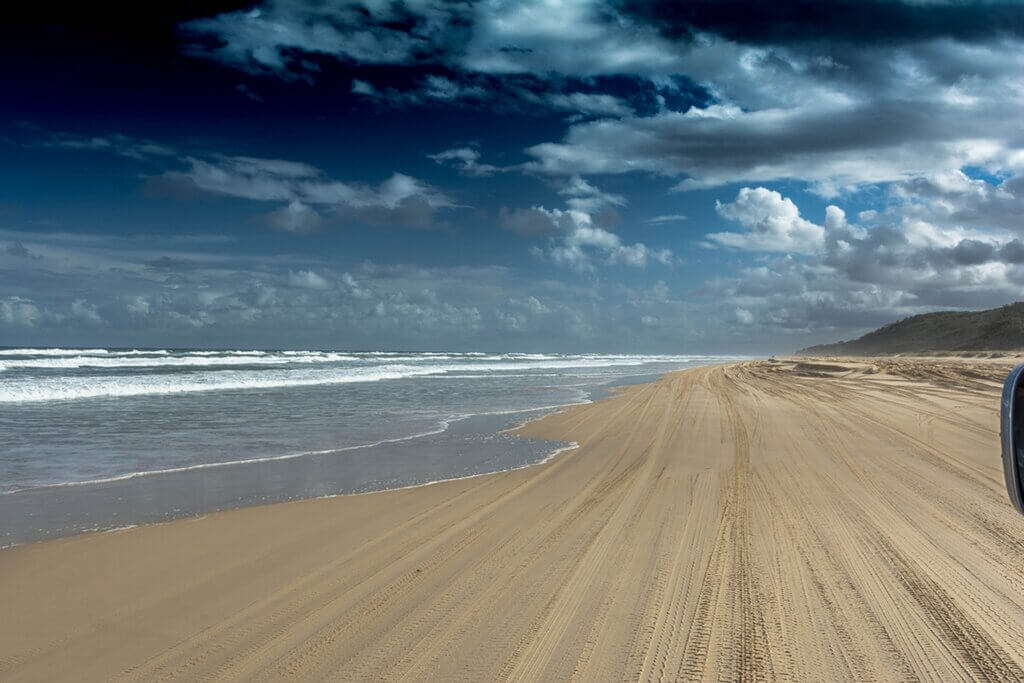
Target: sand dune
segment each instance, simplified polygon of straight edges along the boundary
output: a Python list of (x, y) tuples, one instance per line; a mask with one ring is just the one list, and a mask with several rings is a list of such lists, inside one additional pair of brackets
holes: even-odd
[(284, 678), (453, 680), (768, 679), (811, 680), (1024, 680), (1024, 520), (1007, 503), (998, 452), (998, 387), (1009, 360), (895, 359), (761, 361), (691, 370), (528, 424), (528, 434), (578, 441), (581, 448), (535, 468), (400, 491), (245, 509), (192, 520), (26, 546), (0, 552), (0, 680), (177, 679), (278, 680)]

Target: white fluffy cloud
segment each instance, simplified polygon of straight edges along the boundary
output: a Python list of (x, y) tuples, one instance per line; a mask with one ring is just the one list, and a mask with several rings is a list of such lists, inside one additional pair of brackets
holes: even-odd
[(152, 307), (148, 298), (140, 295), (133, 296), (125, 297), (124, 302), (125, 308), (130, 314), (138, 316), (148, 316)]
[[(760, 188), (741, 190), (735, 202), (718, 205), (719, 214), (748, 228), (745, 232), (708, 234), (708, 239), (717, 245), (784, 255), (765, 259), (763, 265), (742, 267), (736, 275), (709, 281), (703, 290), (736, 306), (736, 320), (746, 325), (758, 325), (768, 333), (806, 335), (854, 333), (903, 316), (941, 308), (985, 308), (1016, 300), (1024, 283), (1024, 243), (1019, 236), (998, 226), (986, 229), (951, 221), (951, 213), (942, 207), (922, 209), (922, 200), (936, 193), (990, 198), (999, 194), (1001, 203), (1010, 199), (1005, 195), (1014, 184), (1011, 178), (996, 184), (975, 180), (961, 174), (945, 174), (900, 186), (892, 195), (898, 200), (883, 212), (865, 211), (860, 222), (850, 222), (842, 208), (828, 205), (823, 226), (801, 219), (795, 203), (780, 194)], [(924, 215), (935, 214), (943, 221), (930, 223)]]
[(333, 288), (331, 282), (321, 275), (312, 270), (300, 270), (296, 272), (289, 271), (288, 276), (288, 283), (294, 287), (317, 290), (327, 290)]
[[(585, 272), (593, 271), (596, 263), (644, 268), (650, 260), (666, 265), (671, 265), (673, 257), (670, 249), (651, 249), (642, 243), (624, 244), (618, 235), (595, 224), (590, 213), (574, 209), (565, 210), (534, 207), (529, 211), (530, 220), (548, 219), (550, 225), (557, 229), (546, 249), (538, 249), (534, 252), (558, 265)], [(520, 220), (528, 220), (520, 214)]]
[(0, 300), (0, 322), (10, 326), (33, 327), (42, 319), (43, 315), (38, 307), (31, 300), (19, 297), (8, 297)]
[(84, 322), (91, 324), (96, 324), (105, 322), (100, 314), (96, 305), (80, 298), (72, 301), (70, 305), (71, 315), (76, 318)]
[(742, 233), (729, 232), (711, 233), (706, 238), (720, 245), (750, 250), (805, 253), (815, 253), (820, 251), (824, 243), (824, 229), (800, 216), (799, 210), (793, 202), (779, 193), (762, 187), (741, 189), (733, 203), (716, 202), (716, 210), (722, 217), (736, 222), (749, 230)]
[(536, 235), (548, 235), (546, 248), (534, 247), (534, 254), (555, 264), (583, 272), (593, 272), (598, 263), (644, 268), (650, 260), (670, 266), (674, 258), (670, 249), (653, 249), (640, 242), (625, 244), (619, 235), (608, 228), (619, 219), (615, 208), (627, 205), (626, 197), (603, 191), (578, 175), (567, 179), (557, 192), (565, 198), (566, 209), (536, 206), (526, 209), (509, 209), (503, 206), (499, 212), (499, 223), (502, 228), (527, 236)]

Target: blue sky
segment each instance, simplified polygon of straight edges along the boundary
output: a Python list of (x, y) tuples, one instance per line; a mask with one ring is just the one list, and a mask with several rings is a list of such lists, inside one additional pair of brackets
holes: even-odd
[(279, 0), (129, 14), (89, 8), (24, 16), (4, 27), (0, 150), (0, 344), (773, 353), (856, 335), (883, 323), (928, 310), (992, 307), (1017, 300), (1024, 280), (1024, 128), (1024, 9), (1016, 2), (687, 2), (308, 2)]

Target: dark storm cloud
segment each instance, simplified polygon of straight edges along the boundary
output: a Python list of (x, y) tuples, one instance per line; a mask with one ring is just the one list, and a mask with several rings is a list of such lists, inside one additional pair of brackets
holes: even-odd
[(313, 83), (326, 78), (324, 72), (341, 64), (350, 76), (349, 93), (397, 107), (424, 106), (453, 103), (496, 109), (565, 111), (585, 116), (622, 116), (636, 112), (646, 116), (664, 107), (681, 108), (710, 99), (706, 90), (680, 75), (672, 50), (659, 46), (653, 29), (639, 26), (629, 31), (609, 20), (614, 10), (591, 2), (497, 4), (425, 1), (320, 3), (303, 0), (272, 0), (246, 11), (234, 11), (182, 23), (185, 53), (208, 58), (250, 73)]
[(986, 139), (1010, 141), (1017, 133), (1017, 113), (1006, 109), (968, 110), (942, 103), (905, 101), (876, 101), (859, 104), (839, 103), (832, 105), (819, 103), (800, 109), (745, 112), (735, 109), (691, 110), (688, 114), (670, 113), (649, 118), (572, 125), (563, 143), (541, 143), (526, 150), (538, 160), (528, 168), (552, 174), (622, 173), (643, 170), (669, 175), (689, 175), (679, 189), (695, 189), (746, 180), (762, 181), (789, 178), (818, 183), (825, 194), (832, 194), (843, 185), (896, 180), (937, 167), (959, 167), (980, 146), (958, 145), (958, 141)]
[(1003, 245), (1000, 251), (1000, 259), (1005, 262), (1017, 265), (1024, 264), (1024, 243), (1019, 239), (1015, 239)]
[[(350, 89), (354, 97), (386, 107), (404, 110), (455, 106), (506, 114), (512, 113), (545, 116), (554, 113), (563, 113), (580, 118), (631, 116), (635, 113), (654, 113), (664, 98), (660, 93), (672, 91), (673, 102), (702, 101), (697, 88), (681, 91), (634, 79), (542, 79), (526, 74), (499, 76), (484, 74), (470, 74), (435, 67), (432, 72), (420, 73), (420, 69), (409, 69), (408, 77), (390, 77), (373, 81), (371, 76), (352, 79)], [(633, 81), (628, 86), (622, 81)]]
[(936, 175), (914, 178), (894, 186), (891, 192), (901, 202), (899, 210), (935, 223), (946, 225), (967, 225), (986, 228), (999, 228), (1020, 234), (1024, 231), (1024, 223), (1020, 220), (1024, 212), (1024, 174), (1010, 176), (993, 183), (969, 177), (961, 171), (955, 170)]
[(976, 265), (988, 262), (994, 259), (997, 254), (997, 246), (991, 243), (973, 239), (964, 239), (949, 251), (952, 262), (957, 265)]
[(286, 77), (298, 77), (305, 71), (316, 70), (316, 62), (302, 62), (302, 54), (329, 56), (354, 63), (383, 64), (440, 63), (453, 46), (465, 40), (464, 34), (471, 22), (471, 4), (462, 2), (438, 3), (411, 2), (365, 3), (322, 3), (299, 0), (276, 0), (250, 10), (229, 12), (183, 23), (183, 29), (194, 41), (189, 48), (191, 53), (211, 56), (255, 73), (273, 72)]
[(685, 2), (670, 0), (628, 0), (617, 4), (623, 12), (637, 20), (653, 24), (667, 38), (691, 40), (700, 32), (710, 32), (740, 43), (757, 44), (825, 43), (838, 41), (860, 44), (890, 44), (946, 38), (979, 43), (1002, 36), (1024, 36), (1024, 5), (1018, 2), (961, 2), (956, 0), (928, 2), (903, 2), (888, 0), (800, 0), (784, 2), (764, 2), (757, 0), (689, 0)]

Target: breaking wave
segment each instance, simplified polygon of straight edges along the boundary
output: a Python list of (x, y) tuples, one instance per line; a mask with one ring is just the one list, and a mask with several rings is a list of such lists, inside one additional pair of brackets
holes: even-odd
[(640, 366), (651, 363), (683, 363), (708, 357), (606, 354), (438, 353), (226, 350), (222, 351), (116, 350), (105, 349), (23, 349), (0, 350), (0, 404), (219, 391), (251, 390), (398, 380), (419, 377), (478, 378), (513, 373), (534, 373), (545, 370), (568, 371), (619, 366)]

